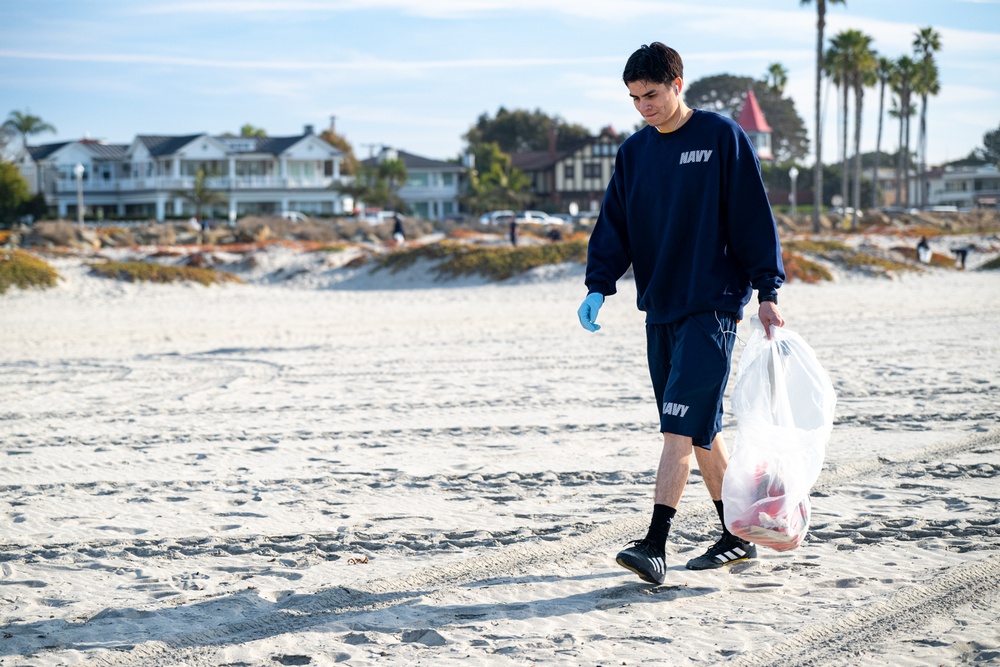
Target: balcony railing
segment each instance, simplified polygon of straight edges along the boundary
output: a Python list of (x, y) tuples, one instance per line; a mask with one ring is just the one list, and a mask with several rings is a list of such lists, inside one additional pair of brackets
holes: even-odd
[[(273, 189), (284, 190), (328, 188), (336, 183), (335, 179), (327, 176), (315, 177), (239, 176), (231, 179), (227, 177), (214, 177), (206, 179), (206, 186), (212, 190), (227, 191)], [(195, 177), (152, 177), (150, 178), (102, 179), (83, 181), (82, 188), (85, 193), (145, 191), (158, 191), (163, 192), (188, 191), (194, 188)], [(75, 193), (77, 189), (76, 179), (61, 179), (56, 181), (56, 186), (59, 193)]]

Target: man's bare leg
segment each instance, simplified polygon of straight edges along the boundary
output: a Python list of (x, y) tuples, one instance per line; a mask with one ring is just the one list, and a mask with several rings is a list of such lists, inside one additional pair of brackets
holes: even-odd
[(666, 569), (664, 548), (671, 522), (687, 482), (690, 471), (692, 448), (692, 438), (664, 432), (664, 442), (657, 472), (654, 497), (653, 517), (646, 537), (623, 550), (616, 557), (617, 563), (639, 575), (642, 580), (655, 584), (663, 583)]
[(695, 456), (699, 470), (712, 500), (717, 501), (722, 499), (722, 482), (728, 463), (728, 451), (721, 433), (716, 435), (712, 442), (711, 450), (707, 450), (701, 447), (694, 447)]
[(663, 433), (664, 442), (656, 478), (654, 500), (656, 504), (666, 505), (675, 509), (677, 508), (688, 479), (690, 470), (692, 447), (692, 438), (670, 433)]

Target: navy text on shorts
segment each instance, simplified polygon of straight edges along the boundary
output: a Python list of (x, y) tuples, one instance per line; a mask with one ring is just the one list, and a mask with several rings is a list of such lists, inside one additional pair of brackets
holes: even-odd
[(694, 445), (710, 450), (712, 440), (722, 429), (723, 399), (729, 375), (737, 322), (735, 313), (710, 311), (690, 315), (680, 320), (667, 324), (647, 324), (647, 361), (659, 411), (661, 432), (692, 437)]

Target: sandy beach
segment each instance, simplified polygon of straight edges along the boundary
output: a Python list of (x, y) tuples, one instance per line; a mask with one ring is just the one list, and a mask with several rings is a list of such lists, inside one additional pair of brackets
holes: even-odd
[(498, 285), (474, 280), (438, 283), (418, 274), (361, 274), (314, 284), (134, 285), (93, 277), (73, 258), (55, 262), (65, 280), (52, 291), (11, 291), (1, 297), (0, 482), (4, 529), (0, 544), (0, 665), (212, 666), (457, 664), (632, 665), (980, 665), (1000, 662), (1000, 334), (1000, 272), (936, 270), (891, 279), (846, 277), (823, 285), (789, 284), (780, 291), (786, 324), (814, 348), (839, 393), (836, 420), (821, 478), (813, 490), (813, 522), (803, 547), (714, 571), (688, 572), (683, 564), (715, 541), (719, 520), (694, 470), (668, 542), (666, 583), (653, 588), (613, 562), (616, 551), (646, 530), (661, 439), (645, 362), (643, 322), (627, 279), (601, 312), (602, 331), (589, 335), (576, 322), (583, 268), (563, 265)]

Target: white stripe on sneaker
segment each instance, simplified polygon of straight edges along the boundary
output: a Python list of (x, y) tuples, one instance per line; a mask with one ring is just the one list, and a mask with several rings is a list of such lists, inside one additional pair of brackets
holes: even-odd
[(716, 559), (721, 563), (726, 563), (735, 560), (737, 560), (745, 556), (747, 552), (738, 547), (732, 550), (716, 555)]

